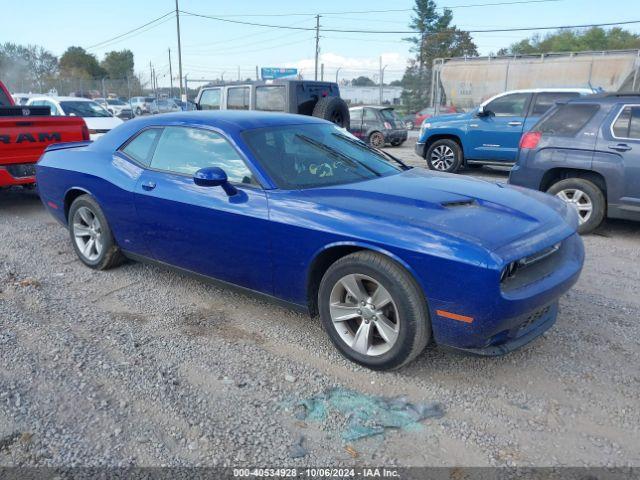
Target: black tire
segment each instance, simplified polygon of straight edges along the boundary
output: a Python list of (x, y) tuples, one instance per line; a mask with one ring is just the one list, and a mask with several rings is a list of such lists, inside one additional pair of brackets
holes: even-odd
[(405, 141), (396, 140), (394, 141), (392, 141), (391, 144), (392, 146), (397, 147), (401, 146), (404, 142)]
[(314, 108), (312, 114), (315, 117), (321, 118), (330, 121), (343, 128), (349, 128), (350, 124), (350, 117), (348, 105), (344, 100), (339, 97), (324, 97), (319, 99)]
[(581, 220), (578, 230), (579, 234), (584, 234), (592, 232), (601, 224), (605, 217), (606, 211), (606, 200), (604, 194), (601, 189), (592, 182), (588, 180), (580, 178), (571, 178), (555, 182), (547, 191), (547, 193), (558, 196), (564, 200), (575, 198), (573, 192), (582, 192), (582, 195), (578, 201), (578, 205), (584, 206), (590, 202), (591, 208), (590, 215), (586, 216), (584, 210), (579, 212)]
[[(431, 325), (426, 301), (420, 287), (407, 271), (389, 258), (377, 253), (368, 251), (360, 251), (344, 257), (332, 264), (322, 278), (318, 295), (318, 302), (321, 321), (332, 342), (345, 357), (359, 364), (374, 370), (386, 370), (399, 368), (411, 361), (423, 351), (431, 337)], [(330, 303), (333, 289), (339, 285), (342, 278), (351, 274), (362, 275), (372, 279), (387, 290), (393, 300), (393, 304), (398, 314), (396, 339), (388, 351), (377, 355), (368, 355), (357, 352), (343, 339), (337, 329), (336, 325), (350, 327), (344, 322), (334, 323), (331, 316)], [(372, 329), (372, 335), (380, 334), (377, 326)], [(364, 316), (358, 321), (365, 322)]]
[(380, 148), (384, 147), (385, 143), (386, 143), (385, 138), (383, 133), (378, 131), (374, 131), (369, 135), (368, 139), (368, 143), (372, 146), (376, 148)]
[[(69, 229), (71, 242), (73, 247), (81, 261), (90, 268), (98, 270), (106, 270), (114, 267), (120, 264), (124, 261), (124, 257), (116, 243), (106, 218), (102, 210), (94, 198), (87, 194), (80, 196), (74, 200), (69, 210), (68, 219)], [(80, 227), (89, 223), (82, 220), (80, 214), (76, 215), (80, 209), (86, 209), (92, 213), (95, 218), (99, 221), (99, 240), (102, 246), (95, 258), (91, 258), (80, 250), (76, 237), (76, 230)], [(76, 219), (81, 220), (81, 222), (75, 222)], [(98, 252), (97, 248), (93, 251)]]
[[(425, 157), (429, 169), (450, 173), (454, 173), (458, 171), (463, 162), (463, 153), (461, 147), (456, 141), (448, 139), (440, 139), (432, 143), (427, 150)], [(452, 157), (447, 156), (449, 151), (452, 152)], [(448, 164), (447, 160), (451, 160), (451, 164)]]
[(140, 107), (137, 107), (135, 111), (135, 115), (137, 116), (141, 116), (142, 115), (142, 111)]

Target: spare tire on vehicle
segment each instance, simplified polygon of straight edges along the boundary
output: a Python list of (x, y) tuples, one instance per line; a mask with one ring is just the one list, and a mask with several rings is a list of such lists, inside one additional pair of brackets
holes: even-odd
[(339, 97), (323, 97), (318, 100), (313, 110), (312, 115), (316, 117), (328, 120), (343, 128), (349, 128), (350, 124), (350, 118), (348, 106), (344, 100)]

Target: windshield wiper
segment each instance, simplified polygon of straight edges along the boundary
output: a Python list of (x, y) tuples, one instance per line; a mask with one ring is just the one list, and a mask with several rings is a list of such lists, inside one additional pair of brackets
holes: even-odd
[(380, 174), (366, 165), (353, 159), (339, 151), (322, 143), (318, 141), (301, 134), (296, 134), (295, 136), (300, 139), (331, 155), (344, 161), (353, 167), (358, 168), (356, 167), (360, 166), (368, 170), (372, 173), (377, 176), (382, 176)]
[(348, 142), (353, 145), (366, 150), (379, 154), (383, 155), (400, 164), (403, 169), (408, 170), (414, 168), (407, 165), (401, 160), (385, 151), (371, 146), (363, 142), (338, 133), (331, 133), (335, 136)]

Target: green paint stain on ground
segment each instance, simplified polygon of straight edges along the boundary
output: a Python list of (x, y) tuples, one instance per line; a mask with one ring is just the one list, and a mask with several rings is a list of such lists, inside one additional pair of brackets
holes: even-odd
[(411, 403), (404, 397), (391, 398), (367, 395), (347, 389), (337, 388), (301, 401), (297, 405), (296, 419), (317, 422), (325, 422), (330, 414), (342, 416), (344, 421), (341, 436), (344, 441), (351, 441), (382, 434), (388, 429), (400, 429), (408, 431), (416, 431), (424, 428), (420, 422), (428, 418), (440, 418), (445, 414), (441, 405), (435, 402), (419, 403)]

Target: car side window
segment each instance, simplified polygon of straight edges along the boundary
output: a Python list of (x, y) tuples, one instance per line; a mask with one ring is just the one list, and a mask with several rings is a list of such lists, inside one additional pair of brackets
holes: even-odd
[(121, 150), (125, 154), (137, 162), (145, 166), (149, 166), (151, 161), (151, 157), (156, 141), (162, 130), (157, 128), (143, 130), (127, 143)]
[(225, 171), (230, 182), (234, 183), (257, 184), (251, 172), (236, 150), (227, 140), (217, 133), (201, 129), (185, 127), (171, 127), (164, 128), (156, 147), (151, 162), (151, 168), (179, 174), (192, 175), (200, 169), (207, 167), (220, 167)]
[(374, 110), (369, 108), (365, 108), (364, 111), (364, 121), (367, 122), (374, 122), (378, 120), (378, 119)]
[(537, 93), (535, 103), (531, 112), (531, 116), (541, 116), (549, 110), (555, 103), (579, 97), (579, 93), (575, 92), (545, 92), (543, 93)]
[(627, 139), (640, 140), (640, 106), (625, 106), (616, 119), (612, 127), (614, 137), (622, 139)]
[(285, 86), (258, 86), (255, 91), (256, 97), (256, 110), (267, 111), (285, 111)]
[(361, 108), (355, 108), (350, 110), (350, 119), (351, 121), (355, 121), (355, 123), (359, 123), (362, 121), (363, 115), (363, 109)]
[(498, 117), (503, 116), (524, 116), (525, 107), (529, 98), (530, 94), (526, 93), (514, 93), (512, 94), (504, 95), (492, 101), (485, 106), (485, 111), (489, 111)]
[(231, 87), (227, 89), (227, 109), (234, 110), (249, 110), (249, 105), (250, 87)]
[(220, 110), (220, 97), (221, 89), (207, 89), (203, 91), (200, 100), (200, 106), (202, 110)]

